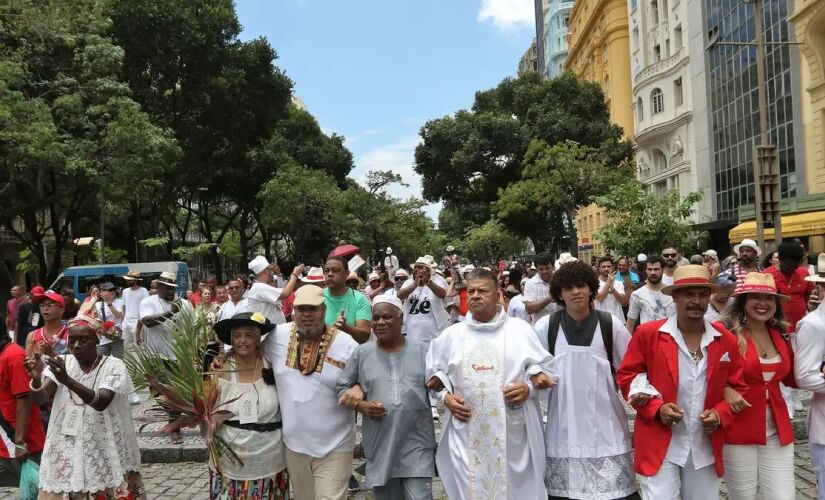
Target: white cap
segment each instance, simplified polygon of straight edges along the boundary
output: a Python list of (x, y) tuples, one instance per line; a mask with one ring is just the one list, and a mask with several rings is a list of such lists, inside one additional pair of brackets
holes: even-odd
[(373, 272), (369, 274), (367, 278), (367, 282), (369, 282), (373, 280), (380, 280), (380, 277), (378, 273)]
[(450, 245), (449, 244), (446, 248), (446, 252), (448, 252), (449, 253), (454, 251), (455, 250), (454, 246)]
[(637, 255), (637, 262), (645, 262), (647, 261), (647, 257), (645, 254), (641, 253)]
[(405, 277), (409, 277), (409, 273), (404, 269), (399, 269), (395, 271), (395, 273), (394, 277), (397, 277), (401, 276), (407, 278)]
[(392, 249), (391, 247), (387, 247), (386, 250), (386, 254), (392, 254)]
[(403, 313), (404, 309), (401, 301), (394, 295), (389, 295), (383, 294), (374, 298), (372, 302), (373, 307), (381, 303), (386, 303), (391, 305), (399, 309)]
[(249, 262), (248, 268), (256, 275), (260, 273), (266, 269), (270, 265), (266, 258), (261, 255), (257, 255), (253, 260)]
[(703, 256), (709, 256), (714, 258), (718, 258), (718, 255), (716, 251), (712, 249), (709, 249), (702, 253)]

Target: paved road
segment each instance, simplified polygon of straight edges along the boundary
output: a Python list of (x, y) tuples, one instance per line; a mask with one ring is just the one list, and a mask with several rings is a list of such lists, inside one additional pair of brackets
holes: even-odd
[[(198, 462), (182, 462), (166, 464), (145, 464), (142, 469), (149, 499), (166, 500), (206, 500), (208, 496), (208, 474), (206, 464)], [(816, 499), (815, 477), (811, 467), (807, 442), (799, 442), (796, 446), (796, 473), (797, 499)], [(372, 496), (367, 490), (350, 494), (350, 500), (372, 500)], [(0, 488), (0, 499), (17, 499), (15, 490), (8, 488)], [(437, 480), (434, 485), (435, 500), (447, 500)], [(723, 486), (723, 498), (727, 498)], [(359, 460), (354, 465), (361, 465)]]

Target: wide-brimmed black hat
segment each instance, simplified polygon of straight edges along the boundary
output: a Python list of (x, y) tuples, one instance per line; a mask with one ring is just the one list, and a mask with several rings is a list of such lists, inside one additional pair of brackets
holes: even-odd
[(218, 338), (225, 344), (232, 345), (232, 329), (241, 326), (253, 326), (259, 328), (262, 336), (274, 329), (276, 325), (272, 323), (262, 314), (258, 312), (243, 312), (235, 314), (232, 318), (222, 320), (218, 322), (213, 326)]

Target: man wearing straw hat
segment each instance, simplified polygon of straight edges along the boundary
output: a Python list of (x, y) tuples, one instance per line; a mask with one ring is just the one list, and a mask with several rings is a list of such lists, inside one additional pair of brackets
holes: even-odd
[(724, 435), (721, 429), (733, 423), (734, 413), (723, 397), (725, 386), (731, 387), (742, 395), (749, 387), (744, 383), (742, 361), (736, 337), (719, 323), (711, 324), (704, 319), (711, 294), (720, 288), (711, 282), (708, 269), (701, 265), (687, 265), (675, 269), (673, 283), (662, 291), (673, 297), (677, 315), (668, 319), (642, 324), (635, 332), (617, 375), (620, 388), (624, 395), (637, 410), (634, 439), (636, 452), (635, 471), (643, 476), (640, 482), (643, 499), (680, 498), (687, 500), (706, 500), (719, 497), (719, 488), (724, 469), (722, 454)]
[(428, 342), (437, 337), (447, 325), (449, 317), (444, 301), (448, 285), (444, 278), (432, 272), (436, 264), (431, 256), (426, 255), (418, 258), (412, 266), (414, 274), (405, 282), (397, 293), (397, 297), (404, 302), (405, 309), (404, 322), (407, 334), (411, 338)]
[(796, 381), (799, 389), (808, 390), (814, 392), (810, 407), (808, 427), (811, 461), (816, 472), (818, 498), (825, 498), (825, 379), (821, 373), (822, 364), (825, 359), (825, 299), (825, 254), (821, 253), (818, 258), (817, 275), (805, 277), (805, 281), (814, 283), (816, 287), (816, 308), (797, 323), (796, 344), (794, 351), (794, 369)]

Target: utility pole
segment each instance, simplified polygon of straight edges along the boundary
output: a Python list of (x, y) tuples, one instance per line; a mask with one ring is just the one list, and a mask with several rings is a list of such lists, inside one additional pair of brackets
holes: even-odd
[(742, 0), (745, 4), (754, 3), (754, 14), (755, 40), (746, 42), (734, 41), (721, 41), (715, 38), (710, 40), (707, 50), (716, 45), (745, 46), (755, 46), (759, 106), (760, 138), (759, 144), (754, 147), (753, 155), (754, 201), (757, 243), (761, 248), (766, 249), (764, 232), (766, 227), (774, 229), (774, 241), (777, 246), (782, 241), (781, 218), (781, 197), (780, 168), (776, 145), (771, 143), (769, 135), (767, 92), (765, 62), (765, 47), (769, 45), (798, 45), (798, 42), (773, 42), (764, 40), (763, 15), (763, 0)]
[(776, 145), (771, 143), (768, 133), (767, 96), (765, 65), (765, 46), (763, 24), (762, 0), (753, 0), (754, 8), (757, 56), (757, 74), (760, 124), (760, 144), (754, 148), (753, 159), (755, 199), (756, 229), (758, 245), (765, 250), (765, 242), (764, 231), (766, 227), (773, 226), (774, 232), (774, 241), (777, 246), (782, 242), (781, 223), (781, 208), (780, 169)]

